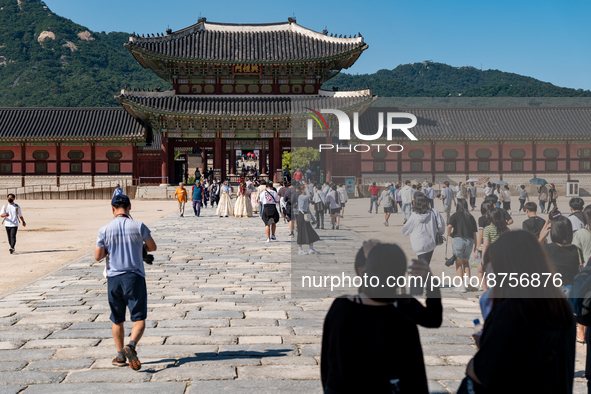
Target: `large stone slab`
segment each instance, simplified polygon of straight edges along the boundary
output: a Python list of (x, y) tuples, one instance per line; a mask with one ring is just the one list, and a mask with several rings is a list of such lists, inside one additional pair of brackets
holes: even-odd
[(99, 382), (97, 383), (108, 382), (146, 382), (150, 380), (151, 376), (151, 372), (141, 371), (135, 371), (130, 368), (119, 368), (115, 369), (95, 369), (80, 371), (75, 371), (69, 374), (65, 382), (68, 383), (92, 383)]
[(155, 373), (152, 379), (154, 382), (163, 381), (167, 382), (172, 381), (184, 381), (207, 380), (215, 380), (234, 379), (236, 376), (236, 370), (234, 366), (217, 365), (215, 366), (184, 366), (166, 369)]
[(100, 339), (47, 339), (43, 340), (35, 340), (27, 342), (23, 348), (26, 349), (32, 349), (51, 348), (55, 349), (59, 348), (78, 347), (89, 347), (96, 346), (100, 341)]
[(27, 370), (54, 371), (64, 371), (84, 369), (89, 368), (94, 362), (94, 360), (89, 358), (85, 358), (81, 359), (61, 360), (55, 360), (53, 359), (49, 360), (35, 361), (31, 363), (27, 366)]
[(192, 382), (188, 389), (187, 394), (215, 393), (234, 394), (275, 394), (279, 393), (302, 394), (322, 394), (323, 390), (320, 381), (316, 380), (299, 380), (295, 381), (283, 380), (257, 380), (259, 381), (237, 379), (229, 381), (196, 381)]
[(0, 361), (0, 372), (11, 371), (19, 371), (23, 369), (27, 364), (27, 361)]
[(14, 350), (0, 350), (0, 360), (5, 361), (25, 361), (42, 360), (51, 358), (56, 352), (55, 350), (51, 349), (18, 349)]
[(0, 372), (0, 384), (26, 385), (35, 384), (42, 384), (59, 383), (66, 377), (67, 373), (65, 372), (53, 372), (31, 371), (20, 371), (16, 372)]
[(184, 394), (186, 389), (186, 383), (170, 383), (148, 382), (146, 383), (95, 383), (91, 384), (83, 383), (65, 383), (58, 385), (39, 385), (29, 386), (24, 393), (29, 394), (52, 394), (56, 393), (63, 394), (121, 394), (136, 394), (140, 393), (145, 394)]

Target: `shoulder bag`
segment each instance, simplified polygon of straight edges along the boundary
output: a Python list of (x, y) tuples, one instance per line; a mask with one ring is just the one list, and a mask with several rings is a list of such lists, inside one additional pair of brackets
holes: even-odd
[(439, 234), (438, 232), (437, 217), (434, 212), (432, 208), (431, 211), (430, 209), (431, 213), (434, 217), (434, 224), (435, 238), (436, 246), (441, 245), (445, 242), (445, 238), (444, 236)]

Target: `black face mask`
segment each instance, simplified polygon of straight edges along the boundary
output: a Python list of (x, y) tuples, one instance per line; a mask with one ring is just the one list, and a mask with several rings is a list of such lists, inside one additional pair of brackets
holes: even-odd
[(14, 199), (10, 198), (7, 200), (9, 201), (7, 202), (12, 204), (14, 201)]

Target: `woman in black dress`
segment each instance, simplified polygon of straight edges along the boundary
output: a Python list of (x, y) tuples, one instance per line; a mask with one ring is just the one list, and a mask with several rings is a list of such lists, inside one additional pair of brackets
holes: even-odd
[[(301, 183), (298, 187), (300, 193), (297, 200), (297, 208), (299, 212), (296, 218), (297, 230), (298, 232), (297, 237), (298, 253), (299, 255), (308, 254), (319, 254), (313, 247), (313, 243), (319, 240), (319, 237), (311, 225), (311, 220), (306, 221), (306, 218), (311, 218), (310, 207), (310, 202), (311, 194), (307, 186)], [(310, 249), (306, 253), (301, 246), (308, 243)]]

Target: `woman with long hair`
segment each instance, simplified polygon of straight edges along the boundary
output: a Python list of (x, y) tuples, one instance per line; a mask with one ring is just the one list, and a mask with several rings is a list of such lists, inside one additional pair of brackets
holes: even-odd
[(238, 186), (237, 197), (234, 209), (234, 217), (253, 217), (253, 209), (251, 203), (250, 195), (250, 190), (247, 188), (245, 180), (242, 180)]
[(488, 247), (498, 240), (499, 237), (506, 232), (510, 231), (507, 225), (507, 223), (502, 213), (500, 208), (492, 207), (486, 214), (488, 220), (490, 224), (484, 228), (483, 233), (483, 249), (482, 253), (483, 257)]
[[(297, 187), (300, 193), (297, 199), (297, 204), (298, 214), (296, 219), (297, 229), (297, 236), (298, 254), (319, 254), (313, 247), (313, 243), (319, 240), (317, 233), (314, 230), (311, 224), (311, 220), (306, 220), (307, 218), (311, 218), (310, 203), (311, 194), (309, 188), (303, 183)], [(309, 251), (305, 252), (301, 246), (305, 244), (309, 245)]]
[(539, 205), (541, 209), (541, 213), (545, 213), (546, 211), (546, 203), (548, 199), (548, 190), (546, 186), (547, 185), (541, 185), (538, 189), (538, 195)]
[(502, 201), (502, 208), (508, 212), (510, 215), (511, 213), (511, 193), (508, 185), (504, 185), (504, 190), (501, 191)]
[(421, 194), (417, 196), (415, 200), (414, 211), (402, 229), (402, 234), (406, 236), (410, 236), (412, 250), (416, 253), (419, 260), (423, 260), (429, 264), (432, 258), (433, 252), (437, 245), (436, 240), (436, 235), (443, 235), (445, 231), (445, 223), (439, 212), (431, 208), (429, 200), (426, 196)]
[[(560, 287), (556, 287), (552, 284), (535, 286), (537, 276), (543, 285), (543, 272), (554, 276), (555, 272), (541, 246), (530, 232), (519, 230), (503, 234), (487, 251), (484, 257), (488, 272), (497, 273), (496, 283), (492, 288), (492, 309), (485, 321), (482, 333), (474, 335), (478, 351), (468, 364), (465, 378), (459, 391), (473, 385), (473, 393), (572, 393), (575, 364), (575, 329), (573, 313)], [(508, 280), (512, 276), (519, 278), (529, 278), (529, 282)], [(508, 278), (501, 285), (501, 273)]]
[(548, 204), (547, 211), (550, 212), (552, 208), (552, 205), (554, 205), (554, 208), (557, 208), (557, 201), (558, 193), (554, 184), (550, 184), (550, 187), (548, 191), (548, 199), (549, 203)]
[(500, 208), (502, 203), (502, 196), (501, 185), (499, 184), (500, 185), (493, 184), (493, 187), (494, 189), (493, 193), (497, 198), (496, 208)]
[[(543, 246), (556, 272), (562, 275), (563, 285), (567, 286), (572, 284), (575, 277), (584, 266), (583, 254), (580, 248), (572, 244), (573, 238), (572, 222), (564, 216), (557, 209), (553, 209), (550, 213), (547, 221), (541, 232), (538, 240)], [(551, 243), (544, 243), (548, 235), (550, 235)]]
[[(440, 327), (442, 319), (440, 289), (427, 287), (427, 308), (423, 307), (418, 301), (404, 293), (404, 289), (393, 286), (367, 286), (359, 294), (336, 298), (326, 316), (324, 323), (321, 350), (321, 377), (324, 393), (410, 393), (425, 394), (429, 393), (422, 349), (417, 323), (429, 327)], [(360, 262), (366, 275), (379, 279), (380, 283), (401, 283), (397, 280), (389, 282), (392, 278), (404, 277), (407, 270), (407, 259), (401, 248), (393, 244), (378, 244), (369, 249), (366, 263)], [(408, 275), (425, 278), (431, 273), (426, 262), (414, 260)]]
[(260, 184), (257, 178), (253, 183), (253, 189), (250, 194), (250, 199), (253, 213), (259, 213), (259, 191), (258, 189), (260, 185)]
[[(452, 248), (456, 259), (456, 273), (461, 279), (465, 276), (470, 277), (470, 269), (469, 260), (472, 252), (477, 250), (475, 246), (477, 241), (477, 236), (478, 228), (475, 220), (469, 210), (467, 201), (464, 199), (460, 199), (457, 204), (455, 213), (450, 218), (447, 228), (447, 236), (453, 238)], [(467, 292), (465, 284), (459, 287), (459, 292)]]

